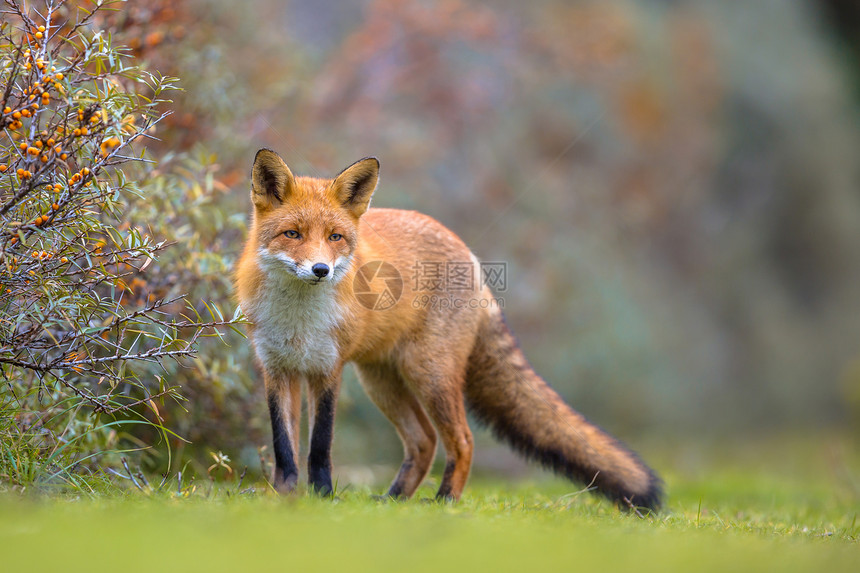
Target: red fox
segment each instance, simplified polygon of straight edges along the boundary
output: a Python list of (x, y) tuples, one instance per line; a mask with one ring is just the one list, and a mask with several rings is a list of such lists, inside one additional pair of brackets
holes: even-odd
[[(297, 486), (301, 385), (307, 386), (310, 435), (307, 478), (315, 492), (331, 494), (331, 448), (335, 408), (344, 364), (352, 362), (368, 395), (395, 427), (404, 445), (404, 460), (387, 493), (392, 498), (410, 498), (431, 469), (439, 433), (446, 455), (446, 466), (436, 498), (459, 500), (469, 476), (474, 442), (466, 417), (467, 408), (519, 453), (568, 478), (589, 485), (625, 508), (641, 507), (656, 510), (661, 502), (661, 480), (633, 452), (569, 407), (530, 366), (509, 329), (470, 249), (452, 232), (430, 217), (416, 212), (368, 207), (378, 181), (379, 161), (371, 156), (352, 164), (331, 180), (295, 176), (277, 153), (263, 148), (254, 157), (251, 191), (253, 212), (249, 235), (235, 275), (239, 303), (252, 324), (249, 334), (264, 376), (273, 433), (276, 490), (287, 493)], [(439, 270), (457, 263), (461, 268), (457, 282), (407, 280), (422, 266)]]

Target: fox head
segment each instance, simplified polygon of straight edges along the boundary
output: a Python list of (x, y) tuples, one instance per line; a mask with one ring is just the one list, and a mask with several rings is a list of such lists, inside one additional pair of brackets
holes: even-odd
[(311, 285), (338, 282), (348, 271), (357, 245), (359, 219), (367, 210), (378, 181), (379, 163), (376, 158), (370, 157), (359, 160), (340, 172), (333, 180), (294, 176), (280, 156), (269, 149), (262, 149), (256, 154), (252, 172), (251, 198), (254, 206), (254, 223), (251, 232), (255, 234), (260, 261), (267, 271), (281, 274)]

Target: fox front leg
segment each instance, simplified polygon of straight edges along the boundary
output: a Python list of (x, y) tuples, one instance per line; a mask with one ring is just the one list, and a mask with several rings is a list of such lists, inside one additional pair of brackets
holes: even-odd
[(298, 479), (297, 455), (298, 451), (299, 425), (301, 413), (301, 405), (300, 382), (297, 378), (292, 378), (284, 376), (276, 377), (267, 373), (265, 377), (269, 410), (272, 428), (275, 465), (273, 484), (277, 491), (281, 493), (287, 493), (295, 489)]
[(322, 379), (309, 379), (308, 386), (308, 402), (310, 433), (310, 444), (308, 460), (308, 478), (309, 484), (316, 493), (326, 496), (333, 494), (331, 452), (336, 404), (340, 381), (340, 371), (334, 376)]

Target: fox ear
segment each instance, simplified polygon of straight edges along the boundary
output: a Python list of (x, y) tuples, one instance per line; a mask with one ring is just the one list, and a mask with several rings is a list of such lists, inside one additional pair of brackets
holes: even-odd
[(254, 204), (258, 209), (266, 209), (274, 207), (283, 202), (295, 187), (295, 181), (293, 175), (281, 157), (272, 150), (264, 148), (259, 150), (255, 156), (252, 172), (252, 188), (251, 197)]
[(367, 157), (354, 163), (342, 171), (331, 184), (330, 189), (336, 200), (356, 218), (360, 217), (368, 208), (371, 197), (378, 183), (379, 169), (379, 161), (374, 157)]

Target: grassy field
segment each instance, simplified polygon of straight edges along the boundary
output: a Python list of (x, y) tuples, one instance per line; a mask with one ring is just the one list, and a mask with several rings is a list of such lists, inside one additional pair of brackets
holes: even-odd
[[(284, 499), (268, 493), (264, 484), (202, 486), (178, 496), (173, 489), (148, 495), (135, 490), (92, 497), (71, 495), (24, 497), (9, 495), (0, 498), (0, 552), (4, 571), (151, 570), (213, 571), (292, 570), (524, 571), (539, 570), (698, 570), (856, 571), (860, 560), (856, 453), (844, 441), (838, 462), (824, 463), (834, 456), (811, 442), (790, 448), (799, 455), (794, 461), (758, 443), (759, 450), (770, 453), (752, 457), (753, 449), (711, 467), (683, 464), (686, 455), (674, 449), (658, 462), (675, 466), (666, 476), (670, 500), (659, 516), (642, 518), (622, 512), (587, 493), (575, 493), (567, 483), (542, 476), (523, 483), (475, 478), (460, 504), (439, 504), (427, 501), (433, 490), (427, 486), (410, 502), (379, 502), (365, 489), (341, 485), (336, 500), (320, 499), (301, 493)], [(768, 465), (768, 457), (784, 460)]]

